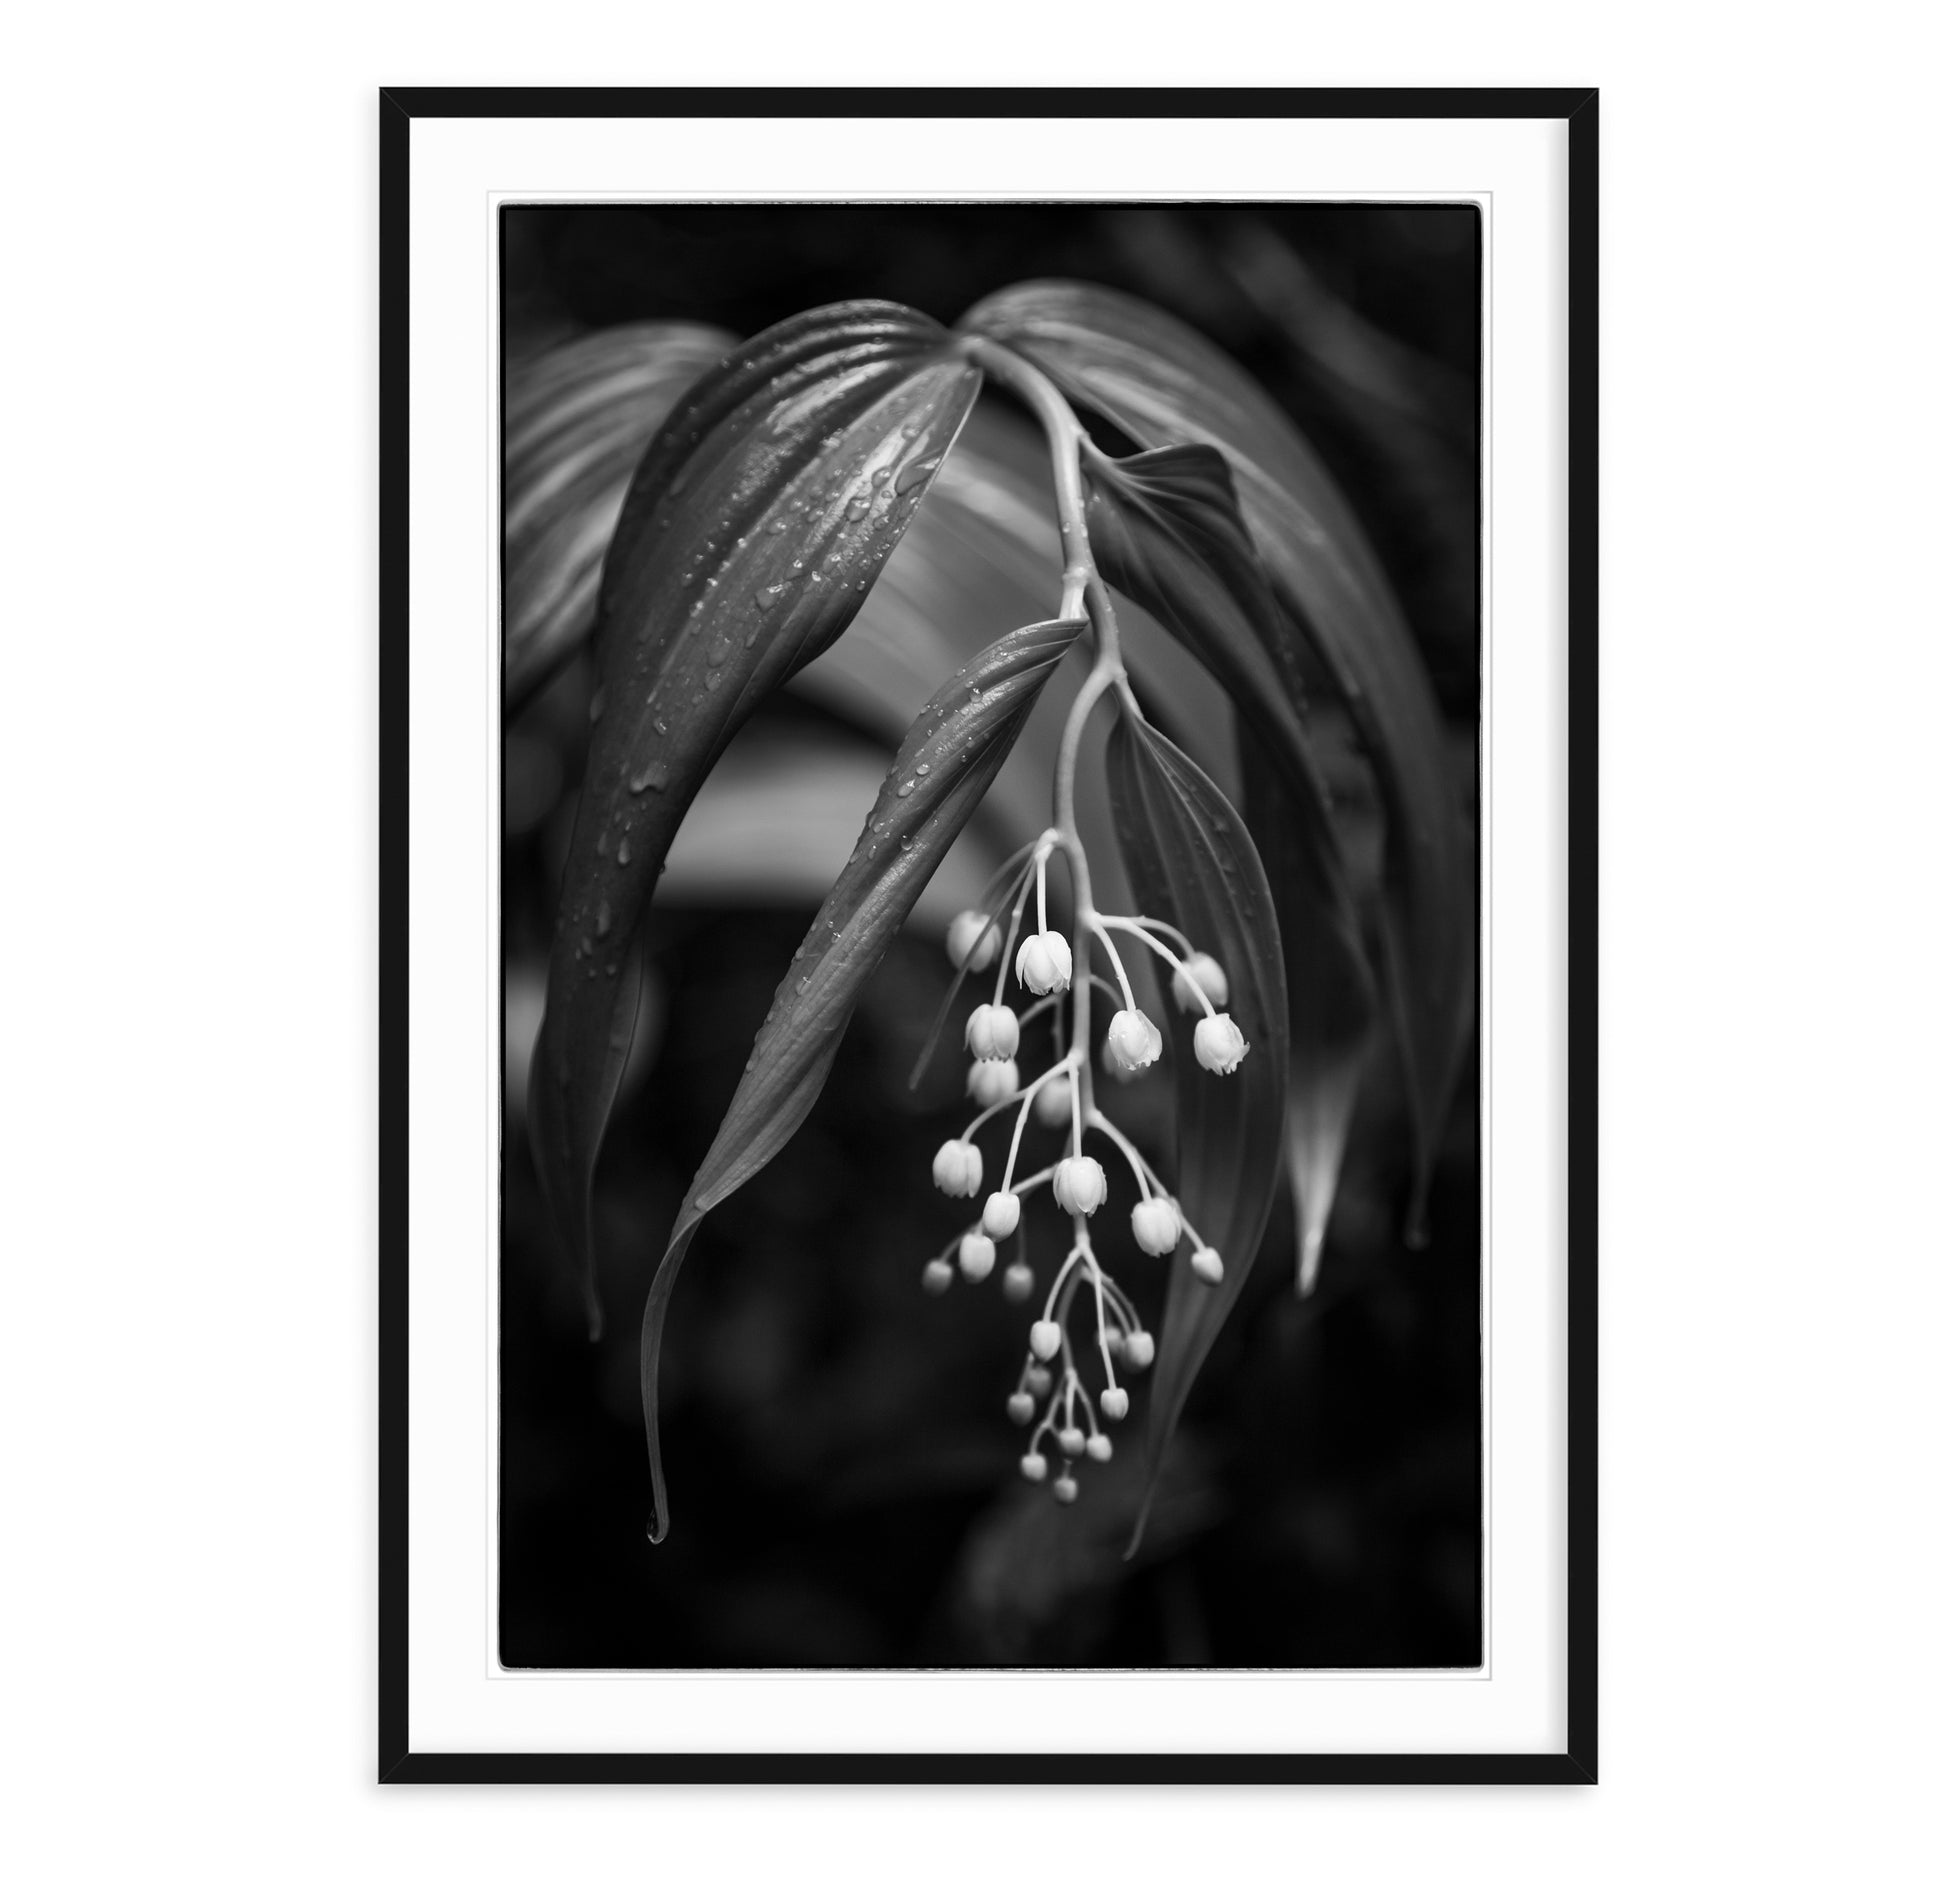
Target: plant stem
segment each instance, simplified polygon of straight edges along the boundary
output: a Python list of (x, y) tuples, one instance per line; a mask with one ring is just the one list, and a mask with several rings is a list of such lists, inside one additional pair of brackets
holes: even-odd
[(1094, 634), (1094, 663), (1070, 710), (1059, 747), (1054, 784), (1054, 834), (1070, 866), (1074, 905), (1073, 1046), (1077, 1055), (1078, 1121), (1094, 1116), (1093, 1067), (1088, 1053), (1090, 981), (1086, 953), (1099, 933), (1086, 857), (1074, 818), (1074, 784), (1080, 740), (1091, 710), (1110, 688), (1116, 688), (1127, 711), (1134, 712), (1111, 596), (1095, 564), (1088, 534), (1081, 456), (1088, 437), (1069, 404), (1052, 380), (1025, 358), (993, 341), (976, 337), (961, 343), (966, 357), (1022, 399), (1034, 413), (1048, 438), (1064, 557), (1061, 615), (1070, 618), (1085, 606)]

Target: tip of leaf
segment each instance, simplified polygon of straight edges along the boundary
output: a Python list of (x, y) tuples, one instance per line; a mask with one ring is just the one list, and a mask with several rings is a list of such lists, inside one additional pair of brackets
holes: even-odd
[(1132, 1535), (1122, 1557), (1125, 1564), (1134, 1560), (1142, 1544), (1154, 1496), (1154, 1484), (1151, 1480), (1136, 1519)]
[(666, 1539), (668, 1532), (668, 1521), (666, 1515), (659, 1511), (652, 1511), (647, 1531), (647, 1539), (653, 1545), (659, 1545)]
[(1315, 1291), (1321, 1266), (1324, 1232), (1321, 1226), (1314, 1230), (1307, 1229), (1302, 1240), (1296, 1288), (1300, 1299), (1309, 1298)]

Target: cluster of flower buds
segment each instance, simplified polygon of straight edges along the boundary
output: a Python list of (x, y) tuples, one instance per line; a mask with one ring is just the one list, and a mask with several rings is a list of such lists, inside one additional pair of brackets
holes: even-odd
[[(1027, 1259), (1023, 1199), (1044, 1185), (1070, 1224), (1070, 1242), (1028, 1335), (1027, 1354), (1006, 1411), (1016, 1424), (1031, 1429), (1020, 1472), (1032, 1483), (1048, 1482), (1063, 1504), (1077, 1499), (1076, 1461), (1112, 1459), (1113, 1445), (1106, 1428), (1127, 1416), (1130, 1398), (1118, 1375), (1137, 1375), (1151, 1364), (1156, 1348), (1131, 1299), (1099, 1261), (1088, 1225), (1109, 1199), (1109, 1173), (1083, 1146), (1095, 1134), (1127, 1165), (1137, 1190), (1130, 1226), (1140, 1252), (1164, 1258), (1190, 1240), (1192, 1274), (1208, 1285), (1222, 1281), (1222, 1258), (1200, 1237), (1146, 1158), (1094, 1103), (1086, 1052), (1086, 993), (1092, 982), (1120, 1001), (1106, 1028), (1100, 1064), (1119, 1080), (1134, 1080), (1156, 1065), (1165, 1051), (1162, 1030), (1138, 1006), (1114, 939), (1118, 934), (1141, 942), (1168, 967), (1172, 997), (1184, 1013), (1203, 1010), (1193, 1035), (1199, 1066), (1219, 1076), (1236, 1070), (1249, 1048), (1227, 1010), (1228, 980), (1218, 961), (1157, 920), (1086, 915), (1078, 986), (1075, 948), (1046, 922), (1046, 864), (1059, 839), (1048, 832), (992, 909), (960, 913), (948, 930), (948, 956), (964, 974), (998, 967), (991, 999), (975, 1005), (966, 1022), (967, 1095), (980, 1110), (961, 1134), (941, 1145), (933, 1160), (933, 1183), (950, 1198), (973, 1199), (982, 1193), (986, 1167), (975, 1136), (991, 1119), (1013, 1113), (1011, 1140), (996, 1188), (987, 1192), (978, 1218), (925, 1266), (923, 1285), (937, 1295), (959, 1278), (977, 1284), (999, 1268), (999, 1241), (1019, 1241), (1001, 1276), (1007, 1301), (1024, 1305), (1035, 1295), (1036, 1279)], [(1016, 1175), (1028, 1121), (1062, 1132), (1068, 1151), (1031, 1174)], [(1024, 1086), (1018, 1063), (1023, 1030), (1046, 1016), (1053, 1037), (1050, 1064)], [(1113, 985), (1087, 967), (1089, 943), (1100, 944), (1117, 980)], [(1005, 1001), (1008, 967), (1020, 987), (1037, 999), (1018, 1013)], [(1078, 1360), (1092, 1351), (1099, 1362), (1100, 1386), (1091, 1392)], [(1031, 893), (1039, 921), (1030, 934), (1019, 936)], [(1091, 1325), (1077, 1348), (1070, 1324)]]

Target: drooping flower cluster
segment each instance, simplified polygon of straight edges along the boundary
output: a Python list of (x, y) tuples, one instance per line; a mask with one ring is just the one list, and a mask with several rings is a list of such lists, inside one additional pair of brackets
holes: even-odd
[[(1024, 1305), (1035, 1295), (1036, 1277), (1027, 1257), (1024, 1199), (1044, 1186), (1068, 1221), (1068, 1248), (1028, 1333), (1025, 1361), (1006, 1406), (1011, 1420), (1031, 1432), (1019, 1467), (1029, 1482), (1047, 1482), (1063, 1504), (1077, 1499), (1076, 1461), (1112, 1459), (1113, 1444), (1103, 1425), (1126, 1417), (1130, 1398), (1120, 1379), (1148, 1369), (1156, 1348), (1131, 1299), (1100, 1262), (1088, 1226), (1111, 1192), (1107, 1169), (1083, 1146), (1096, 1135), (1130, 1172), (1138, 1194), (1130, 1214), (1135, 1244), (1150, 1257), (1167, 1257), (1188, 1237), (1193, 1275), (1212, 1286), (1223, 1278), (1221, 1257), (1199, 1235), (1147, 1159), (1096, 1104), (1088, 1057), (1087, 996), (1091, 984), (1118, 1002), (1101, 1043), (1101, 1067), (1120, 1081), (1138, 1079), (1164, 1055), (1163, 1031), (1138, 1006), (1114, 938), (1134, 938), (1168, 966), (1172, 996), (1184, 1013), (1202, 1009), (1193, 1038), (1197, 1062), (1214, 1075), (1230, 1074), (1249, 1051), (1240, 1030), (1225, 1010), (1229, 982), (1220, 964), (1158, 919), (1103, 916), (1084, 906), (1076, 946), (1046, 923), (1046, 866), (1063, 840), (1051, 830), (1003, 869), (990, 909), (962, 912), (949, 927), (947, 949), (956, 968), (976, 974), (998, 963), (991, 999), (975, 1005), (966, 1022), (967, 1095), (981, 1111), (933, 1157), (933, 1182), (950, 1197), (972, 1199), (982, 1193), (986, 1166), (974, 1136), (1009, 1111), (1014, 1119), (1005, 1161), (975, 1223), (960, 1231), (925, 1267), (923, 1283), (935, 1295), (950, 1288), (956, 1276), (978, 1284), (999, 1266), (998, 1242), (1016, 1239), (1016, 1253), (1001, 1273), (1007, 1301)], [(1028, 1121), (1062, 1133), (1067, 1151), (1030, 1174), (1016, 1176)], [(1047, 1067), (1023, 1085), (1018, 1062), (1024, 1032), (1045, 1017), (1052, 1041)], [(1006, 1002), (1008, 970), (1034, 1000), (1018, 1014)], [(1115, 975), (1113, 984), (1087, 966), (1091, 945), (1099, 945)], [(1082, 1366), (1091, 1351), (1099, 1363), (1099, 1386), (1091, 1390)], [(1031, 894), (1039, 921), (1024, 939), (1020, 933)]]

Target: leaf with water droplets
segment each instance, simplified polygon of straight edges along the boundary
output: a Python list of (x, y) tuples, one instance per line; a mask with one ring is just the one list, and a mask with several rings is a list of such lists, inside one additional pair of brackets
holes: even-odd
[[(895, 495), (896, 473), (922, 459), (937, 463), (967, 414), (981, 379), (935, 321), (889, 303), (861, 302), (821, 309), (783, 323), (738, 349), (692, 388), (654, 437), (631, 482), (604, 564), (596, 644), (605, 711), (594, 726), (565, 870), (528, 1121), (536, 1168), (554, 1227), (580, 1270), (592, 1328), (599, 1329), (589, 1191), (614, 1091), (604, 1080), (620, 982), (595, 973), (630, 955), (674, 834), (707, 773), (756, 705), (845, 631), (866, 595), (853, 584), (803, 582), (804, 567), (824, 557), (869, 582), (899, 540), (929, 481), (917, 476)], [(612, 846), (612, 830), (625, 825), (633, 840), (626, 860)], [(611, 924), (595, 938), (594, 911), (605, 901)], [(860, 493), (876, 494), (866, 515), (849, 514)], [(780, 586), (785, 593), (767, 613), (758, 600)]]
[(1375, 1007), (1349, 876), (1299, 709), (1298, 679), (1279, 663), (1276, 601), (1237, 507), (1228, 464), (1214, 447), (1172, 447), (1116, 462), (1091, 458), (1086, 482), (1091, 543), (1106, 580), (1148, 609), (1201, 659), (1231, 695), (1239, 713), (1245, 798), (1276, 903), (1290, 1009), (1287, 1153), (1295, 1197), (1300, 1288), (1309, 1289), (1320, 1257)]
[[(642, 1334), (641, 1382), (653, 1488), (652, 1540), (666, 1536), (668, 1511), (659, 1444), (658, 1385), (661, 1333), (671, 1292), (693, 1235), (706, 1214), (763, 1168), (793, 1135), (817, 1099), (865, 983), (997, 774), (1044, 686), (1084, 624), (1068, 619), (1029, 625), (999, 639), (947, 682), (914, 724), (883, 784), (856, 848), (794, 956), (721, 1126), (685, 1197), (649, 1295)], [(873, 849), (865, 841), (873, 833), (900, 841)], [(943, 713), (971, 703), (976, 711)]]
[(1475, 968), (1471, 843), (1447, 764), (1443, 726), (1422, 659), (1380, 564), (1346, 499), (1315, 452), (1273, 400), (1227, 357), (1182, 322), (1134, 298), (1081, 282), (1042, 281), (1002, 290), (970, 310), (959, 327), (1000, 341), (1036, 362), (1076, 402), (1102, 415), (1143, 448), (1200, 443), (1219, 447), (1235, 472), (1242, 515), (1267, 567), (1288, 634), (1300, 634), (1312, 646), (1358, 728), (1385, 804), (1385, 977), (1408, 1080), (1416, 1147), (1415, 1221), (1471, 1032)]
[(1142, 912), (1175, 926), (1223, 966), (1230, 986), (1227, 1008), (1251, 1048), (1232, 1074), (1218, 1077), (1198, 1064), (1192, 1044), (1200, 1007), (1185, 1015), (1167, 1001), (1176, 1083), (1178, 1192), (1186, 1218), (1221, 1256), (1224, 1276), (1214, 1288), (1194, 1277), (1187, 1238), (1174, 1254), (1149, 1407), (1149, 1491), (1192, 1384), (1253, 1266), (1280, 1180), (1287, 1062), (1275, 1049), (1289, 1029), (1282, 945), (1265, 869), (1240, 816), (1194, 763), (1156, 730), (1123, 712), (1106, 742), (1107, 772), (1120, 849)]
[(505, 514), (504, 709), (510, 719), (586, 638), (594, 623), (603, 556), (632, 474), (649, 442), (683, 393), (736, 346), (733, 334), (687, 321), (615, 326), (571, 340), (512, 366), (508, 371), (504, 440)]

